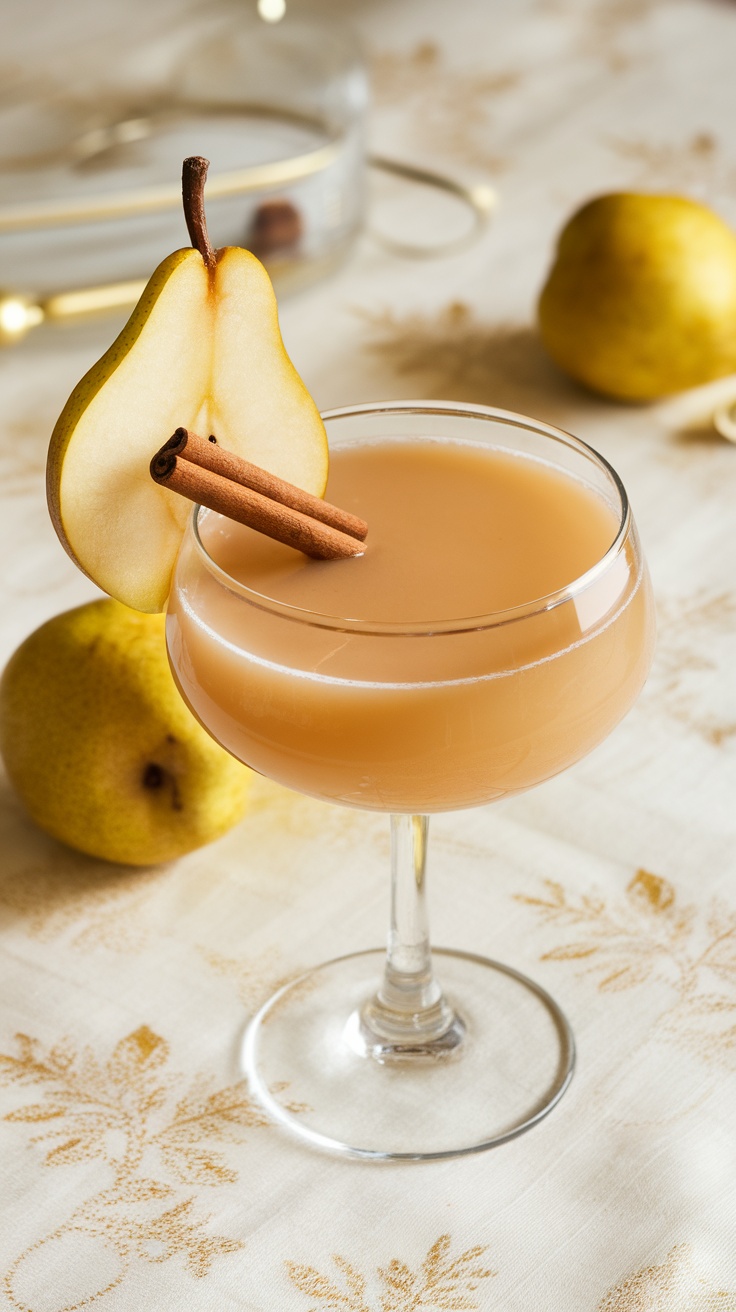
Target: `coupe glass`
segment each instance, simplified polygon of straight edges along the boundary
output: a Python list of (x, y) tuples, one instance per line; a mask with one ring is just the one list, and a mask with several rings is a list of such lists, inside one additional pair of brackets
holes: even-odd
[(197, 507), (181, 550), (169, 602), (167, 637), (174, 675), (191, 709), (219, 742), (251, 767), (288, 787), (329, 801), (391, 813), (392, 881), (388, 953), (374, 949), (331, 960), (284, 986), (262, 1007), (246, 1029), (241, 1062), (254, 1094), (275, 1119), (315, 1146), (369, 1159), (449, 1158), (498, 1145), (530, 1128), (553, 1108), (569, 1085), (574, 1065), (574, 1039), (561, 1009), (541, 986), (506, 964), (461, 951), (429, 948), (425, 873), (429, 814), (479, 805), (525, 790), (562, 771), (601, 742), (628, 711), (646, 679), (653, 647), (653, 613), (649, 583), (624, 487), (607, 461), (580, 440), (558, 429), (510, 412), (444, 403), (405, 402), (357, 406), (323, 415), (331, 446), (387, 440), (473, 443), (534, 459), (582, 484), (612, 509), (611, 543), (594, 566), (559, 591), (503, 612), (432, 623), (374, 623), (357, 617), (316, 614), (255, 592), (222, 570), (207, 548), (209, 513)]

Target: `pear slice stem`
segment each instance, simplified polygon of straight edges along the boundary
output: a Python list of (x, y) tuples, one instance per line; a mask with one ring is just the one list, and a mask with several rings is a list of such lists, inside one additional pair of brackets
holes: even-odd
[(193, 247), (199, 251), (208, 270), (214, 270), (216, 262), (216, 256), (208, 235), (204, 202), (204, 188), (210, 162), (205, 157), (193, 156), (184, 159), (182, 174), (182, 190), (184, 214), (191, 243)]

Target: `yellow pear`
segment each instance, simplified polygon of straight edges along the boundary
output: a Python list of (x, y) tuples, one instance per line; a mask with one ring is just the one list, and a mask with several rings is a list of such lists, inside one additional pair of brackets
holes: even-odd
[(141, 614), (107, 598), (58, 615), (31, 634), (13, 655), (0, 682), (0, 747), (11, 781), (34, 821), (52, 836), (84, 853), (111, 861), (140, 865), (167, 861), (219, 837), (243, 817), (251, 772), (213, 741), (184, 704), (169, 668), (164, 639), (164, 616)]
[(211, 250), (202, 207), (206, 160), (185, 161), (185, 213), (196, 248), (175, 251), (157, 267), (121, 335), (74, 389), (52, 433), (47, 466), (47, 489), (50, 514), (63, 544), (80, 568), (111, 596), (142, 611), (157, 612), (165, 606), (173, 567), (191, 506), (149, 477), (149, 460), (178, 426), (217, 437), (219, 444), (318, 496), (325, 491), (328, 463), (326, 435), (317, 408), (286, 354), (280, 334), (275, 296), (266, 270), (249, 251), (236, 247)]
[(647, 401), (706, 382), (736, 370), (736, 236), (712, 210), (687, 198), (667, 195), (622, 193), (601, 196), (582, 207), (561, 232), (554, 264), (539, 300), (538, 316), (542, 339), (552, 359), (573, 378), (602, 394), (628, 401)]

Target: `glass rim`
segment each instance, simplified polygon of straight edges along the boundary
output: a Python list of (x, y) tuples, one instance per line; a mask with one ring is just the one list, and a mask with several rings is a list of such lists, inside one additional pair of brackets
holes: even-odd
[(560, 589), (517, 606), (473, 616), (433, 621), (429, 619), (414, 622), (376, 621), (354, 617), (325, 614), (288, 603), (259, 592), (236, 579), (213, 559), (202, 540), (199, 527), (201, 505), (195, 505), (190, 522), (196, 548), (208, 571), (225, 587), (256, 608), (308, 626), (368, 636), (428, 636), (459, 634), (496, 628), (544, 613), (573, 600), (607, 572), (624, 548), (632, 527), (630, 503), (622, 480), (608, 460), (589, 444), (560, 428), (515, 412), (493, 407), (445, 401), (408, 401), (370, 402), (323, 411), (320, 418), (325, 422), (364, 415), (432, 415), (498, 421), (512, 427), (529, 430), (575, 450), (607, 475), (618, 494), (621, 508), (618, 526), (614, 539), (603, 555), (583, 573)]

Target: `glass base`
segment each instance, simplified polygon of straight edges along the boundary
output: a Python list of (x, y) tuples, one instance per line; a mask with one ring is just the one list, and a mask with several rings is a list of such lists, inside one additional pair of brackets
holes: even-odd
[(504, 964), (468, 953), (434, 948), (438, 974), (453, 1019), (438, 1039), (398, 1044), (376, 1039), (370, 1027), (371, 1003), (380, 982), (386, 954), (377, 948), (332, 960), (283, 987), (261, 1008), (248, 1027), (243, 1041), (242, 1068), (253, 1094), (273, 1118), (313, 1146), (353, 1157), (390, 1160), (430, 1160), (464, 1155), (494, 1147), (523, 1133), (549, 1113), (566, 1091), (573, 1074), (575, 1051), (570, 1024), (549, 994), (532, 980)]

